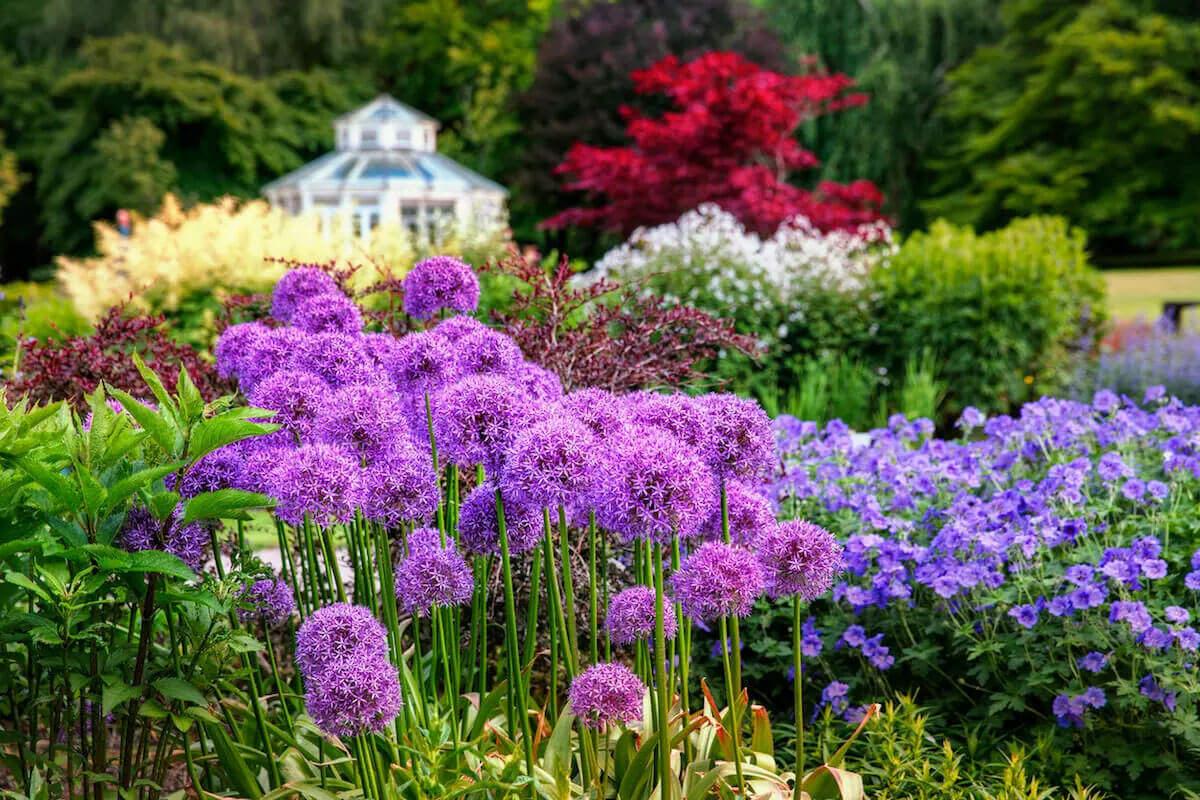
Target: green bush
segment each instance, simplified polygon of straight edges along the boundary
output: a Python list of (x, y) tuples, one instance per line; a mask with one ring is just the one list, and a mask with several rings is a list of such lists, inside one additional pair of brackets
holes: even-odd
[(0, 285), (0, 357), (7, 359), (11, 356), (18, 336), (43, 340), (52, 336), (58, 338), (82, 334), (90, 329), (90, 325), (77, 313), (69, 299), (61, 295), (54, 284), (30, 282), (16, 282)]
[(948, 388), (941, 416), (952, 416), (969, 404), (987, 411), (1006, 411), (1026, 400), (1061, 390), (1068, 382), (1083, 343), (1088, 343), (1103, 320), (1103, 285), (1100, 276), (1088, 263), (1083, 233), (1058, 218), (1034, 217), (1015, 221), (1001, 230), (983, 234), (939, 220), (930, 230), (909, 236), (888, 264), (875, 270), (871, 275), (872, 329), (866, 360), (894, 372), (903, 369), (906, 361), (928, 349), (937, 361), (936, 375)]

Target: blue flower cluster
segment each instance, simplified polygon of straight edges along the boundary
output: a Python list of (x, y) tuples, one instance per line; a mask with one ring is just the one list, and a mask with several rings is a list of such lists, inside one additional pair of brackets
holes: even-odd
[[(961, 684), (949, 692), (985, 708), (1031, 713), (1067, 728), (1126, 723), (1138, 694), (1152, 701), (1141, 715), (1176, 711), (1200, 688), (1197, 662), (1200, 634), (1190, 623), (1200, 587), (1200, 539), (1191, 516), (1200, 482), (1200, 411), (1153, 388), (1140, 401), (1103, 390), (1088, 403), (1048, 398), (1025, 405), (1017, 415), (989, 417), (968, 407), (957, 423), (959, 439), (936, 438), (931, 422), (894, 415), (884, 428), (857, 434), (838, 421), (822, 426), (785, 416), (774, 422), (781, 465), (772, 499), (781, 516), (809, 519), (836, 533), (844, 543), (847, 569), (833, 589), (833, 607), (820, 607), (804, 628), (803, 652), (823, 659), (819, 669), (827, 682), (820, 705), (850, 719), (852, 694), (861, 686), (867, 696), (882, 688), (926, 690), (931, 675)], [(862, 657), (857, 666), (838, 659), (856, 650)], [(822, 647), (823, 630), (834, 647)]]

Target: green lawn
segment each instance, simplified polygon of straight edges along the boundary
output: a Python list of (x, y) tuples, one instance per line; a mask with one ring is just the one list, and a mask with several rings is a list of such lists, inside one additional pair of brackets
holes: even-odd
[[(1162, 305), (1165, 300), (1200, 300), (1200, 266), (1194, 267), (1131, 269), (1110, 269), (1102, 271), (1107, 283), (1109, 313), (1115, 319), (1132, 319), (1141, 315), (1153, 321), (1162, 313)], [(1196, 310), (1192, 310), (1191, 316), (1197, 316)]]

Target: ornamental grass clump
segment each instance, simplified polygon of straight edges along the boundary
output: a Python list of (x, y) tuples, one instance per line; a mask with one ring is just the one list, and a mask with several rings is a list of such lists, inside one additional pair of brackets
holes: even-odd
[[(785, 795), (823, 777), (816, 772), (791, 777), (769, 761), (761, 731), (747, 737), (748, 698), (743, 689), (737, 622), (766, 592), (769, 573), (760, 544), (778, 531), (764, 492), (775, 460), (771, 424), (757, 404), (730, 395), (616, 394), (590, 387), (565, 393), (559, 375), (527, 360), (512, 338), (467, 316), (477, 304), (478, 285), (470, 268), (451, 258), (419, 263), (403, 281), (408, 334), (393, 336), (320, 274), (305, 267), (283, 276), (272, 301), (273, 319), (227, 327), (215, 349), (220, 371), (237, 379), (251, 406), (236, 412), (274, 422), (268, 435), (213, 448), (206, 487), (227, 492), (261, 490), (273, 500), (281, 573), (238, 590), (244, 621), (290, 625), (289, 589), (300, 623), (293, 648), (305, 702), (296, 704), (284, 664), (271, 663), (285, 730), (301, 733), (305, 714), (322, 734), (300, 746), (313, 785), (322, 790), (359, 790), (368, 798), (399, 798), (409, 786), (440, 781), (436, 794), (497, 797), (561, 794), (563, 780), (597, 796), (681, 797), (684, 786), (712, 768), (729, 790)], [(724, 648), (723, 710), (706, 684), (698, 687), (693, 662), (693, 625), (731, 624), (734, 646)], [(815, 596), (822, 581), (808, 575), (805, 597)], [(293, 746), (268, 732), (272, 753)], [(785, 580), (811, 566), (795, 557)], [(617, 569), (627, 589), (608, 596)], [(348, 748), (349, 762), (329, 756)]]

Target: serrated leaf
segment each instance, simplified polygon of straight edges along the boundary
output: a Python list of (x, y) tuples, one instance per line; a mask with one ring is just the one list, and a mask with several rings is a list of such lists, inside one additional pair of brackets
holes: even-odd
[(194, 704), (200, 706), (205, 706), (207, 701), (203, 694), (189, 682), (176, 677), (166, 677), (158, 680), (153, 683), (154, 688), (168, 698)]
[(228, 488), (200, 494), (187, 501), (183, 520), (184, 524), (195, 521), (209, 519), (228, 519), (245, 518), (245, 512), (251, 510), (269, 508), (275, 504), (269, 496), (237, 489)]
[(74, 485), (65, 477), (61, 473), (49, 468), (31, 456), (23, 456), (15, 459), (15, 463), (19, 469), (28, 475), (33, 481), (44, 489), (62, 506), (68, 509), (77, 510), (83, 506), (82, 498)]
[(162, 478), (174, 472), (182, 466), (182, 462), (174, 462), (164, 465), (140, 470), (118, 481), (109, 487), (104, 509), (101, 513), (108, 513), (124, 503), (136, 492)]
[(147, 550), (130, 554), (129, 564), (119, 571), (132, 572), (157, 573), (185, 580), (191, 580), (196, 577), (194, 572), (178, 557), (165, 551)]
[(140, 695), (141, 690), (123, 682), (116, 682), (104, 687), (102, 693), (102, 713), (106, 715), (129, 700)]
[(110, 387), (109, 391), (121, 404), (130, 415), (150, 436), (166, 454), (174, 455), (178, 445), (182, 443), (182, 437), (178, 436), (174, 426), (153, 409), (141, 403), (129, 394), (119, 389)]
[(238, 415), (223, 414), (198, 423), (192, 432), (188, 448), (187, 459), (193, 463), (209, 453), (227, 445), (256, 436), (267, 434), (279, 429), (278, 425), (268, 423), (254, 422), (242, 418)]

